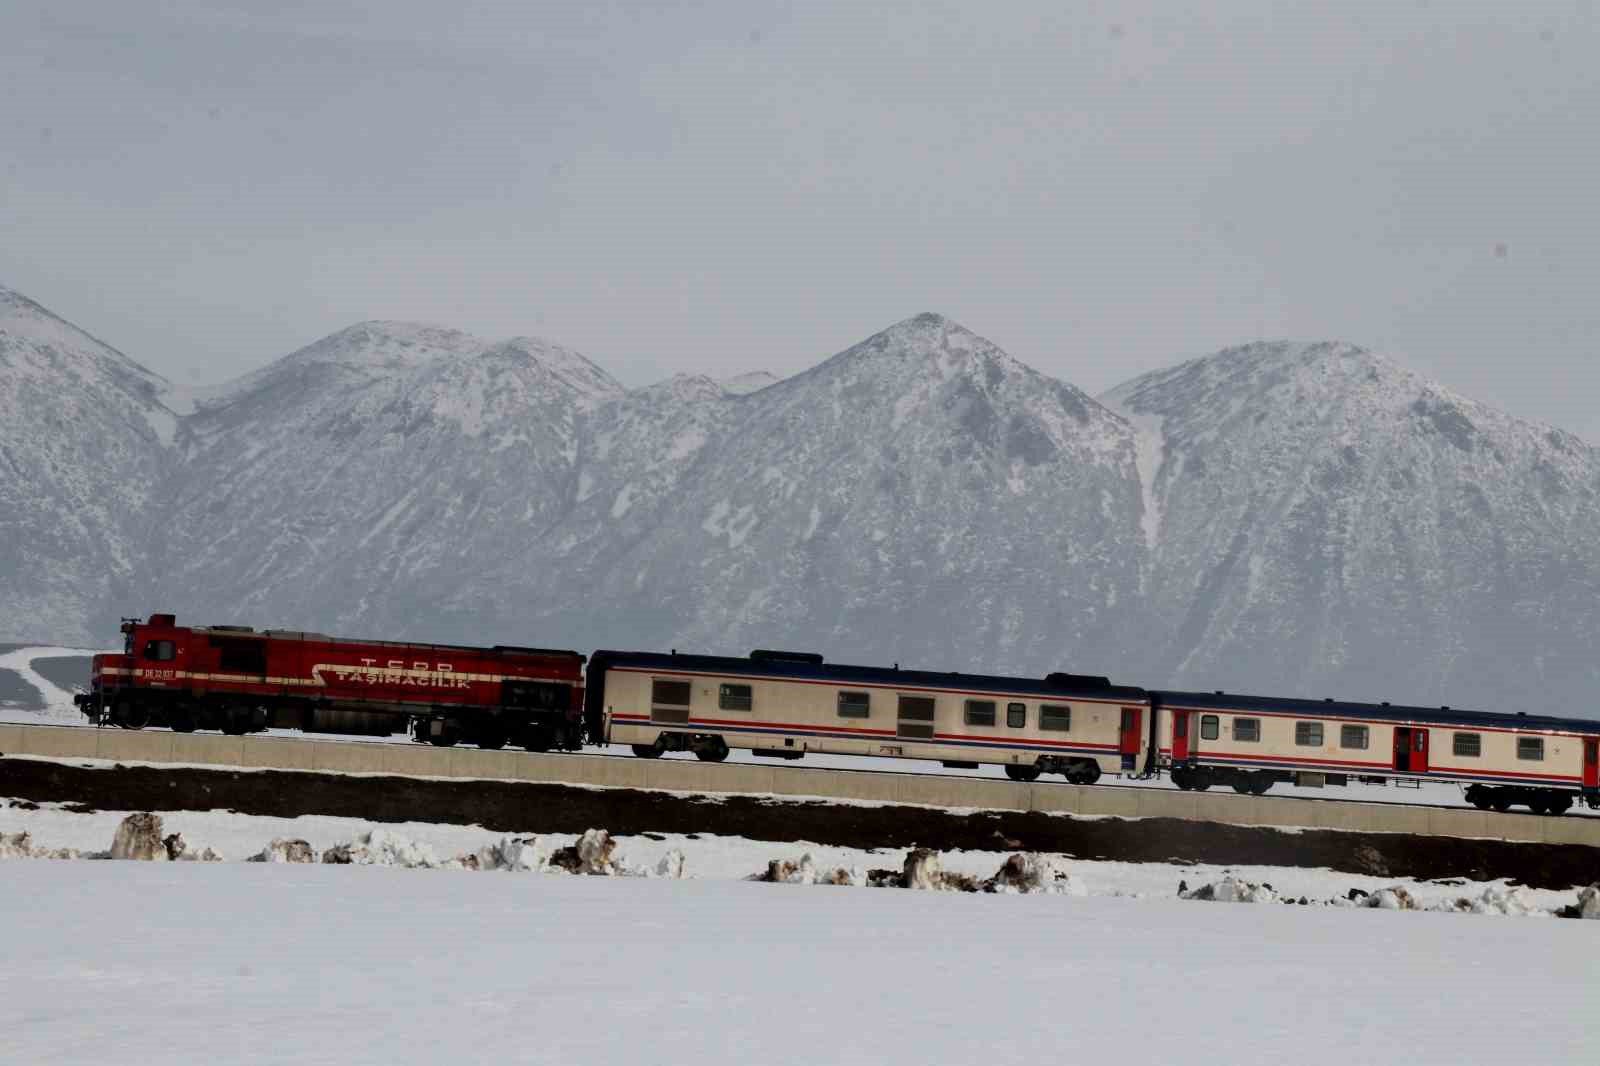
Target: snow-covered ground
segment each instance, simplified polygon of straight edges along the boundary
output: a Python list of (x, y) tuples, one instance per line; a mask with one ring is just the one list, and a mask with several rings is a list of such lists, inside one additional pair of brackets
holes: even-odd
[[(1270, 885), (1276, 897), (1321, 903), (1345, 899), (1352, 888), (1371, 893), (1396, 885), (1406, 888), (1420, 908), (1451, 909), (1462, 899), (1478, 902), (1512, 891), (1507, 882), (1429, 882), (1343, 873), (1313, 868), (1087, 861), (1059, 857), (1071, 874), (1076, 888), (1091, 896), (1167, 899), (1175, 897), (1181, 882), (1193, 889), (1227, 879)], [(763, 871), (771, 860), (798, 860), (809, 854), (818, 870), (901, 868), (907, 851), (895, 848), (867, 850), (804, 842), (784, 843), (707, 835), (650, 834), (618, 837), (617, 857), (632, 869), (653, 869), (672, 851), (685, 855), (684, 877), (696, 880), (740, 880)], [(178, 832), (192, 850), (212, 849), (225, 861), (242, 861), (260, 852), (273, 839), (303, 839), (319, 852), (355, 840), (375, 827), (362, 819), (325, 816), (276, 818), (217, 811), (161, 811), (164, 833)], [(0, 836), (27, 832), (36, 848), (105, 852), (127, 811), (76, 813), (55, 804), (21, 805), (0, 798)], [(442, 862), (494, 845), (508, 835), (476, 826), (407, 822), (382, 825), (392, 836), (418, 844)], [(1510, 895), (1512, 912), (1544, 916), (1575, 901), (1575, 891), (1516, 888)], [(1010, 851), (959, 851), (940, 853), (943, 869), (982, 878), (993, 875)], [(530, 815), (527, 829), (511, 836), (538, 836), (542, 855), (574, 843), (577, 835), (540, 833), (537, 816)]]
[(0, 909), (0, 1059), (65, 1064), (186, 1062), (315, 1063), (549, 1062), (558, 1063), (998, 1063), (1021, 1062), (1435, 1063), (1600, 1061), (1600, 1034), (1589, 1003), (1600, 973), (1592, 923), (1485, 919), (1452, 915), (1067, 896), (992, 896), (772, 884), (471, 873), (315, 865), (15, 861), (0, 867), (6, 889)]

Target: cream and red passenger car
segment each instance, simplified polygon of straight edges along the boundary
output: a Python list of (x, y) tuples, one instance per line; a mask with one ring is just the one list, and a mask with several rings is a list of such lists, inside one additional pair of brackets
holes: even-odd
[(1181, 789), (1205, 789), (1216, 783), (1259, 795), (1277, 781), (1315, 785), (1346, 784), (1350, 778), (1446, 781), (1464, 784), (1466, 799), (1480, 808), (1502, 810), (1520, 803), (1539, 813), (1563, 813), (1578, 798), (1600, 807), (1600, 721), (1429, 708), (1202, 693), (1151, 691), (1158, 748), (1155, 761)]
[(598, 651), (590, 658), (585, 709), (591, 735), (632, 746), (635, 754), (651, 759), (669, 751), (691, 751), (707, 761), (721, 761), (733, 747), (777, 758), (799, 758), (808, 753), (848, 754), (938, 761), (955, 766), (1001, 765), (1014, 780), (1033, 780), (1042, 773), (1059, 773), (1076, 783), (1092, 783), (1105, 772), (1145, 775), (1151, 758), (1149, 697), (1142, 689), (1113, 686), (1104, 678), (1056, 673), (1042, 679), (942, 673), (831, 664), (812, 654), (757, 651), (747, 658), (609, 651)]

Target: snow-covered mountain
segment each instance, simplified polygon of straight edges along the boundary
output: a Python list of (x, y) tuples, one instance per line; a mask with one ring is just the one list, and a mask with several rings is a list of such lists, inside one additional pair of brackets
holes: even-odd
[(46, 638), (78, 645), (105, 642), (104, 621), (116, 618), (112, 605), (126, 600), (130, 583), (145, 567), (144, 532), (151, 500), (163, 484), (179, 422), (163, 399), (170, 387), (162, 378), (16, 292), (0, 286), (0, 607), (0, 641)]
[(761, 645), (816, 650), (833, 658), (971, 670), (1079, 670), (1139, 683), (1583, 712), (1596, 678), (1600, 455), (1578, 439), (1466, 400), (1373, 354), (1345, 345), (1256, 344), (1134, 379), (1098, 400), (1026, 367), (952, 321), (927, 313), (900, 323), (797, 376), (680, 377), (629, 392), (583, 356), (530, 337), (492, 343), (442, 328), (381, 321), (352, 326), (220, 389), (181, 391), (12, 292), (0, 293), (0, 599), (8, 608), (0, 637), (93, 645), (113, 638), (116, 616), (167, 608), (193, 620), (326, 629), (360, 635), (591, 647), (625, 645), (739, 652)]
[(1136, 597), (1143, 549), (1137, 541), (1138, 491), (1132, 433), (1126, 424), (1076, 389), (1036, 373), (954, 323), (930, 313), (902, 322), (803, 374), (749, 394), (731, 395), (709, 379), (681, 378), (616, 400), (596, 411), (580, 464), (576, 506), (553, 531), (503, 568), (463, 585), (451, 603), (461, 612), (492, 603), (497, 626), (529, 618), (539, 640), (560, 632), (581, 646), (615, 643), (738, 651), (754, 646), (802, 645), (838, 657), (947, 664), (953, 668), (1042, 668), (1069, 653), (1088, 661), (1111, 656), (1128, 639), (1128, 608)]
[(1591, 713), (1584, 698), (1596, 688), (1600, 630), (1600, 454), (1573, 435), (1523, 421), (1467, 399), (1373, 354), (1350, 345), (1267, 343), (1233, 349), (1138, 378), (1101, 398), (1138, 428), (1144, 531), (1150, 550), (1145, 627), (1152, 655), (1144, 675), (1205, 689), (1250, 687), (1275, 692)]
[(188, 453), (167, 494), (140, 595), (191, 616), (267, 618), (287, 625), (427, 634), (433, 610), (466, 578), (521, 550), (569, 508), (581, 419), (593, 406), (624, 391), (611, 377), (575, 352), (528, 337), (491, 344), (455, 331), (402, 323), (366, 322), (326, 338), (250, 376), (185, 419)]

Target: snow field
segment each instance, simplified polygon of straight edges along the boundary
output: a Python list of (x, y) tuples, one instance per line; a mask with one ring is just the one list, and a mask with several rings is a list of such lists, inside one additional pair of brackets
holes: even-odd
[(1595, 1062), (1600, 1049), (1589, 1003), (1600, 967), (1587, 923), (1469, 921), (1436, 914), (1352, 913), (1285, 907), (1221, 907), (1174, 901), (863, 891), (711, 881), (489, 876), (318, 865), (20, 862), (4, 865), (0, 1019), (8, 1061), (74, 1064), (195, 1062), (394, 1064), (483, 1061), (561, 1063), (994, 1063), (1056, 1061), (1293, 1063), (1412, 1062)]

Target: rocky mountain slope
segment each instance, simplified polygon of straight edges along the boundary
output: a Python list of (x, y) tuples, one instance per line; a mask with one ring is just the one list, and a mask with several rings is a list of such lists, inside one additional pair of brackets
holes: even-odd
[(165, 480), (179, 421), (163, 400), (170, 387), (163, 379), (16, 292), (0, 286), (0, 607), (0, 641), (48, 638), (62, 643), (93, 646), (107, 639), (102, 627), (145, 564), (145, 533), (151, 501)]
[(1269, 691), (1531, 709), (1539, 693), (1560, 693), (1574, 712), (1587, 713), (1584, 697), (1596, 689), (1600, 588), (1600, 454), (1572, 435), (1521, 421), (1455, 394), (1368, 351), (1345, 345), (1271, 343), (1233, 349), (1133, 380), (1102, 398), (1139, 429), (1145, 536), (1151, 551), (1145, 590), (1149, 661), (1145, 674), (1200, 688), (1252, 687)]
[[(1038, 374), (958, 325), (933, 314), (898, 324), (803, 374), (749, 394), (730, 394), (707, 379), (681, 378), (603, 406), (592, 420), (573, 511), (509, 565), (463, 587), (451, 603), (463, 615), (490, 603), (506, 625), (530, 617), (540, 633), (564, 632), (581, 645), (681, 646), (736, 651), (758, 645), (803, 646), (870, 660), (941, 663), (957, 669), (1037, 669), (1071, 649), (1086, 662), (1111, 658), (1126, 641), (1144, 550), (1137, 540), (1138, 493), (1132, 435), (1127, 425), (1074, 388)], [(518, 589), (529, 575), (540, 575), (532, 596)]]
[(10, 607), (0, 638), (105, 644), (119, 615), (167, 608), (198, 621), (315, 628), (360, 635), (572, 646), (679, 647), (738, 653), (759, 645), (819, 650), (831, 658), (964, 669), (1097, 671), (1138, 683), (1507, 707), (1583, 711), (1596, 674), (1600, 456), (1576, 438), (1477, 405), (1359, 348), (1260, 343), (1135, 379), (1098, 400), (1032, 370), (948, 319), (926, 314), (899, 323), (798, 376), (680, 377), (630, 392), (580, 355), (532, 338), (490, 342), (436, 327), (370, 321), (340, 332), (223, 388), (186, 395), (36, 306), (8, 292), (0, 310), (0, 601)]
[(595, 405), (624, 391), (610, 376), (574, 352), (527, 337), (490, 344), (462, 333), (401, 323), (369, 322), (346, 329), (253, 374), (185, 418), (185, 457), (165, 496), (140, 598), (211, 618), (266, 618), (297, 627), (434, 635), (433, 609), (468, 577), (523, 549), (531, 533), (552, 525), (569, 506), (582, 417)]

